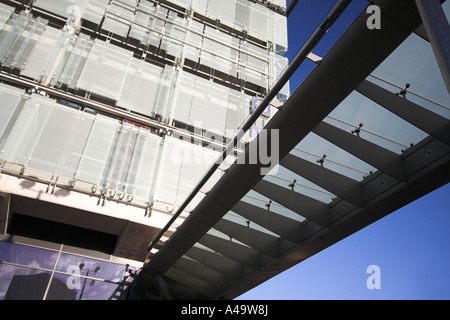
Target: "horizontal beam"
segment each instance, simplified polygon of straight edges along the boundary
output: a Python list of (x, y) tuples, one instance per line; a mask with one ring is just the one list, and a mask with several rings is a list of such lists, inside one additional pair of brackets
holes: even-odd
[(364, 203), (361, 184), (357, 181), (347, 177), (334, 171), (291, 154), (289, 154), (280, 161), (280, 165), (321, 187), (354, 205), (362, 207)]
[(185, 255), (221, 273), (226, 275), (230, 281), (235, 281), (242, 277), (245, 267), (237, 262), (229, 258), (218, 253), (203, 249), (196, 246), (194, 246), (187, 251)]
[(299, 244), (302, 242), (302, 223), (296, 220), (285, 217), (274, 212), (256, 206), (240, 200), (231, 210), (245, 218), (265, 228), (294, 243)]
[(206, 234), (197, 242), (229, 258), (235, 261), (240, 264), (249, 268), (255, 270), (259, 269), (260, 265), (260, 253), (256, 250), (252, 248), (238, 244), (232, 241), (217, 237), (209, 234)]
[(435, 137), (450, 146), (450, 121), (447, 119), (407, 99), (393, 93), (369, 81), (365, 80), (356, 89), (357, 91), (403, 119), (417, 127), (430, 135)]
[(319, 201), (292, 190), (275, 184), (266, 180), (262, 180), (252, 188), (253, 190), (263, 195), (307, 219), (323, 227), (330, 227), (330, 214), (328, 205)]
[(214, 229), (215, 229), (245, 244), (266, 255), (272, 257), (279, 257), (279, 240), (278, 238), (254, 229), (229, 221), (225, 219), (222, 219), (215, 224)]
[(196, 261), (192, 260), (182, 257), (172, 266), (186, 272), (218, 288), (223, 288), (228, 285), (228, 281), (226, 276), (215, 270), (211, 268)]
[(406, 178), (401, 158), (401, 156), (378, 145), (350, 133), (325, 122), (323, 122), (314, 128), (313, 132), (342, 149), (350, 153), (356, 157), (391, 176), (395, 179), (401, 181), (406, 181)]

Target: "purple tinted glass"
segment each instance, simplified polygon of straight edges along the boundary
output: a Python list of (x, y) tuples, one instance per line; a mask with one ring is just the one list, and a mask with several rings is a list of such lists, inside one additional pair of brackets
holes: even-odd
[(48, 269), (53, 269), (58, 253), (55, 251), (53, 251), (37, 248), (6, 242), (0, 242), (0, 262), (7, 262), (19, 264), (32, 267)]
[(51, 284), (49, 292), (47, 296), (47, 300), (108, 300), (113, 299), (116, 295), (116, 291), (120, 285), (115, 283), (110, 283), (83, 277), (65, 275), (63, 274), (55, 274)]
[(125, 265), (121, 265), (109, 262), (64, 253), (62, 253), (57, 264), (56, 271), (65, 272), (72, 274), (97, 278), (108, 280), (114, 282), (119, 282), (123, 280), (126, 269)]

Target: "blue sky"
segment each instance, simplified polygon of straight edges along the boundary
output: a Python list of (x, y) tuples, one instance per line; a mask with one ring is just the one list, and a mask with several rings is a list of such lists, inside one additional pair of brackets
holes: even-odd
[[(237, 299), (257, 300), (262, 299), (270, 300), (331, 299), (450, 299), (450, 183), (391, 214), (267, 281), (243, 295)], [(336, 1), (332, 0), (301, 0), (288, 20), (289, 40), (288, 58), (293, 57)], [(339, 20), (313, 52), (323, 56), (343, 32), (367, 5), (366, 0), (354, 0)], [(370, 275), (366, 271), (369, 265), (377, 265), (380, 269), (381, 289), (369, 290), (365, 284)], [(292, 91), (298, 86), (314, 65), (307, 60), (291, 80)]]
[[(440, 188), (374, 223), (269, 280), (238, 298), (240, 299), (258, 300), (345, 299), (450, 299), (450, 216), (450, 183)], [(380, 277), (381, 289), (369, 290), (365, 284), (370, 275), (366, 271), (370, 265), (380, 266)]]

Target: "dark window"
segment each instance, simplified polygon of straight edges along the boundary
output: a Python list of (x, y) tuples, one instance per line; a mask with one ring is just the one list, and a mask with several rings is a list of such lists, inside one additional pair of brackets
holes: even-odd
[(81, 248), (91, 250), (99, 251), (108, 254), (113, 254), (115, 246), (118, 236), (110, 234), (74, 226), (47, 220), (24, 215), (15, 213), (8, 228), (9, 234), (31, 238), (39, 240), (62, 244)]

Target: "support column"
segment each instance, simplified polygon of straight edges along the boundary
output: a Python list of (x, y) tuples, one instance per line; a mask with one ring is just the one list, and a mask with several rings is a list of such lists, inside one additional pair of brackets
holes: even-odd
[(10, 207), (10, 203), (11, 195), (6, 193), (0, 192), (0, 235), (2, 235), (6, 234), (8, 224)]
[(441, 4), (439, 0), (415, 0), (417, 6), (425, 28), (429, 37), (431, 45), (449, 93), (450, 93), (450, 27), (442, 8)]

